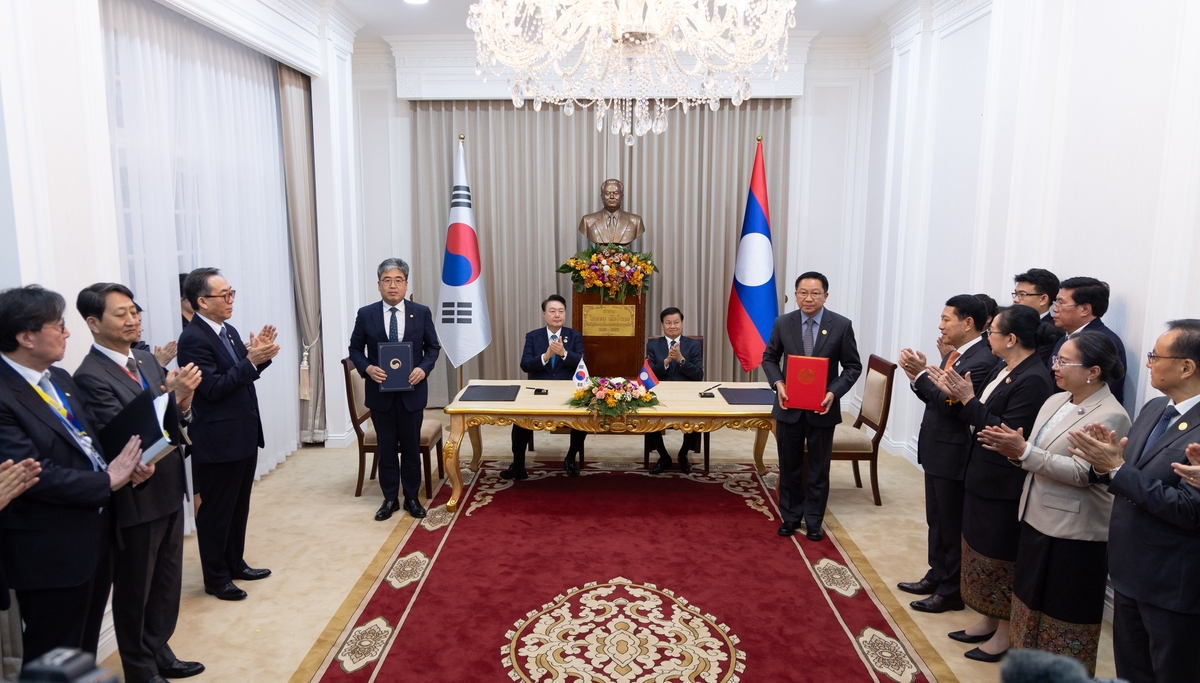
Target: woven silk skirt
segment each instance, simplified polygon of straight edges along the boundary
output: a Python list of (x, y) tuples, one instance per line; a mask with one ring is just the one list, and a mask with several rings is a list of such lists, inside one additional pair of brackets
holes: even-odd
[(968, 492), (964, 496), (961, 590), (964, 602), (973, 609), (983, 615), (1004, 620), (1010, 619), (1012, 608), (1012, 594), (1015, 568), (1020, 540), (1021, 523), (1017, 520), (1019, 501), (986, 499)]
[(1011, 645), (1016, 648), (1037, 649), (1075, 658), (1086, 666), (1090, 675), (1095, 675), (1097, 653), (1103, 615), (1107, 570), (1106, 558), (1107, 542), (1055, 538), (1044, 534), (1027, 524), (1022, 523), (1012, 602)]

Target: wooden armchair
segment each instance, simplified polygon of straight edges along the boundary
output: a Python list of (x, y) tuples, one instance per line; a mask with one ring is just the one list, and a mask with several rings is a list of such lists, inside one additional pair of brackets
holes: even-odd
[[(353, 427), (356, 433), (359, 452), (359, 463), (357, 484), (355, 497), (361, 496), (365, 473), (365, 458), (369, 452), (372, 456), (370, 480), (376, 479), (378, 463), (377, 438), (373, 425), (366, 424), (371, 412), (365, 407), (365, 381), (348, 357), (342, 361), (344, 371), (348, 404)], [(432, 485), (431, 452), (436, 452), (439, 480), (445, 477), (442, 455), (443, 439), (443, 424), (436, 420), (423, 420), (420, 439), (420, 453), (422, 457), (425, 482), (425, 492), (427, 501), (432, 498)]]
[[(882, 506), (877, 474), (877, 464), (879, 445), (887, 425), (890, 409), (896, 364), (873, 354), (869, 358), (862, 401), (858, 417), (852, 426), (837, 425), (834, 433), (832, 460), (852, 461), (856, 487), (863, 488), (858, 461), (870, 461), (870, 477), (875, 505)], [(869, 438), (863, 428), (864, 424), (874, 430), (874, 435)]]

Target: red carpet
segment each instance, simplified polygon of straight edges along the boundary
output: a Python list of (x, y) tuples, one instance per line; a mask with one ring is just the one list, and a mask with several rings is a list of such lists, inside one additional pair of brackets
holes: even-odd
[(413, 526), (318, 671), (313, 681), (561, 681), (596, 683), (875, 681), (932, 681), (926, 666), (899, 633), (865, 582), (829, 535), (820, 543), (778, 537), (779, 514), (761, 480), (748, 465), (726, 465), (710, 474), (652, 476), (633, 463), (594, 463), (576, 479), (548, 466), (531, 470), (531, 479), (514, 484), (498, 479), (494, 463), (485, 463), (457, 515), (444, 510), (448, 487), (441, 489), (424, 524)]

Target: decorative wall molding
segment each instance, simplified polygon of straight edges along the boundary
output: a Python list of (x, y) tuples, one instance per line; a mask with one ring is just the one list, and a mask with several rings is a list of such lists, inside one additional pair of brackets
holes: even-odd
[(808, 57), (806, 67), (810, 69), (864, 69), (870, 67), (870, 55), (866, 41), (860, 37), (827, 37), (814, 40), (808, 52)]
[(932, 28), (932, 9), (931, 0), (909, 0), (897, 4), (881, 16), (881, 21), (887, 26), (891, 37), (892, 47), (898, 49), (909, 45), (917, 35), (926, 30)]
[[(468, 34), (445, 35), (394, 35), (381, 37), (392, 47), (398, 98), (415, 100), (434, 99), (507, 99), (511, 96), (507, 79), (494, 75), (475, 74), (476, 48), (474, 37)], [(799, 97), (803, 95), (805, 69), (810, 48), (818, 31), (791, 31), (789, 35), (788, 69), (774, 82), (767, 76), (751, 79), (751, 86), (755, 97)], [(373, 65), (370, 71), (364, 70), (360, 73), (375, 72)]]
[(936, 5), (933, 9), (932, 29), (939, 34), (946, 34), (951, 33), (960, 28), (991, 12), (992, 0), (945, 0)]

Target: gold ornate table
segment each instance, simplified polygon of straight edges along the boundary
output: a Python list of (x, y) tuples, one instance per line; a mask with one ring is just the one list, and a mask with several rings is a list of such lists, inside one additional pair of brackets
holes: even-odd
[[(476, 471), (483, 456), (479, 425), (517, 425), (533, 430), (569, 428), (595, 433), (647, 433), (670, 428), (685, 432), (710, 432), (724, 427), (755, 431), (754, 454), (756, 468), (761, 475), (766, 471), (762, 460), (768, 434), (774, 427), (770, 405), (729, 405), (716, 390), (714, 398), (699, 398), (699, 391), (711, 385), (699, 382), (663, 382), (654, 388), (661, 405), (605, 423), (585, 410), (567, 405), (574, 390), (574, 381), (552, 381), (472, 380), (468, 385), (521, 385), (521, 390), (516, 401), (459, 401), (462, 390), (444, 410), (451, 416), (451, 432), (443, 451), (444, 464), (452, 487), (452, 494), (446, 507), (451, 511), (455, 511), (464, 491), (458, 456), (464, 435), (470, 439), (473, 452), (471, 469)], [(745, 388), (769, 388), (766, 382), (745, 382), (741, 383), (721, 383), (722, 387)], [(528, 386), (548, 389), (548, 395), (535, 396)]]

